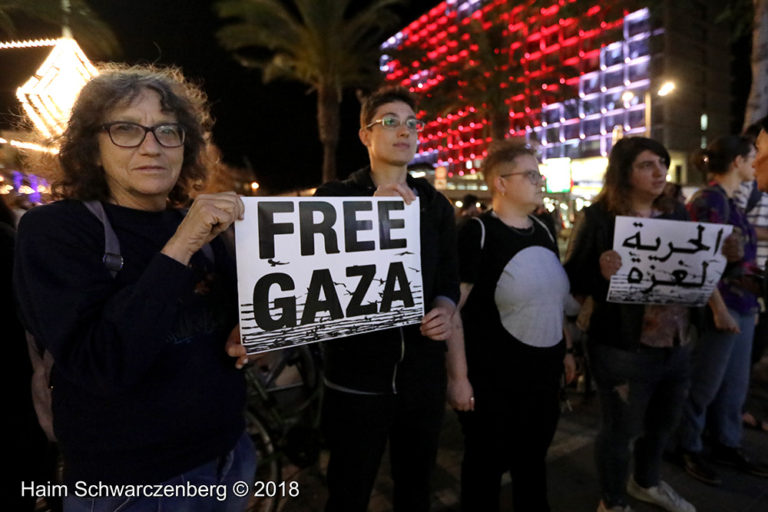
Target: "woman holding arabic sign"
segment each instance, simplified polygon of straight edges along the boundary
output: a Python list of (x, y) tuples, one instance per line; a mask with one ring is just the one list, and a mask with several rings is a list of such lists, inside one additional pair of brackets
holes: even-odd
[(710, 315), (700, 338), (695, 345), (693, 356), (691, 389), (684, 408), (680, 431), (680, 444), (686, 471), (695, 478), (711, 485), (720, 484), (720, 477), (702, 458), (702, 434), (707, 423), (714, 437), (711, 455), (713, 461), (736, 467), (740, 471), (768, 478), (768, 467), (751, 462), (741, 450), (742, 428), (742, 410), (748, 389), (752, 341), (758, 307), (756, 296), (760, 289), (753, 277), (758, 271), (756, 264), (757, 239), (754, 228), (748, 223), (744, 211), (733, 201), (733, 194), (743, 182), (754, 180), (753, 162), (757, 151), (751, 141), (745, 137), (733, 135), (719, 138), (693, 156), (692, 163), (711, 178), (709, 185), (694, 196), (688, 206), (691, 219), (700, 221), (731, 224), (739, 231), (743, 240), (743, 258), (728, 267), (718, 286), (719, 294), (714, 294), (709, 302)]
[[(622, 266), (621, 256), (612, 249), (616, 215), (684, 220), (688, 217), (682, 204), (665, 202), (666, 209), (655, 202), (664, 190), (670, 157), (663, 145), (649, 138), (634, 137), (619, 140), (612, 149), (602, 191), (594, 203), (585, 209), (583, 219), (575, 229), (565, 267), (571, 283), (571, 293), (582, 300), (591, 297), (594, 305), (588, 332), (588, 351), (601, 402), (601, 427), (595, 445), (595, 455), (601, 489), (598, 512), (625, 512), (631, 510), (627, 502), (627, 493), (640, 500), (656, 504), (669, 511), (694, 512), (695, 508), (660, 479), (661, 456), (666, 443), (677, 425), (688, 384), (689, 364), (689, 312), (687, 306), (608, 303), (606, 299), (610, 279)], [(629, 465), (634, 440), (634, 472), (630, 477)]]

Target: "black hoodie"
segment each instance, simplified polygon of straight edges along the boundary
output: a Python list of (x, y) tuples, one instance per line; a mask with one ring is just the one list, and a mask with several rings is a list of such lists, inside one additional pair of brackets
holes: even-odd
[[(445, 342), (432, 340), (421, 335), (418, 324), (373, 332), (326, 342), (326, 381), (330, 386), (358, 392), (382, 394), (397, 393), (403, 384), (444, 385), (444, 372)], [(436, 297), (443, 296), (457, 303), (459, 298), (459, 286), (454, 213), (449, 201), (424, 179), (417, 179), (407, 175), (407, 183), (420, 200), (421, 265), (424, 291), (425, 311), (429, 312)], [(370, 166), (357, 171), (343, 181), (327, 183), (318, 188), (315, 196), (372, 196), (376, 189), (371, 177)]]

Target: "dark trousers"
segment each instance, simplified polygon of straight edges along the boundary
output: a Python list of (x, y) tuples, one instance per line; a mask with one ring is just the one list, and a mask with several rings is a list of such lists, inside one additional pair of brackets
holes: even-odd
[(411, 388), (401, 385), (397, 395), (358, 395), (327, 388), (324, 398), (323, 425), (330, 452), (327, 476), (329, 496), (325, 512), (366, 512), (381, 459), (388, 440), (393, 483), (393, 503), (395, 512), (427, 512), (430, 507), (430, 481), (437, 454), (439, 436), (445, 407), (444, 381), (431, 388)]
[(690, 347), (662, 348), (645, 348), (638, 352), (629, 351), (598, 344), (590, 343), (589, 348), (590, 362), (598, 388), (601, 408), (601, 424), (595, 445), (595, 457), (601, 488), (602, 499), (610, 506), (626, 502), (626, 486), (628, 478), (632, 444), (634, 440), (634, 477), (638, 484), (645, 488), (659, 484), (661, 459), (664, 448), (679, 423), (690, 377)]
[(546, 454), (555, 432), (560, 410), (559, 400), (560, 384), (563, 370), (562, 350), (538, 349), (531, 348), (525, 352), (541, 350), (545, 357), (519, 357), (509, 363), (504, 376), (486, 381), (480, 374), (474, 381), (475, 411), (459, 413), (465, 439), (465, 449), (461, 475), (461, 510), (468, 512), (494, 512), (499, 510), (501, 476), (509, 470), (512, 478), (514, 510), (521, 512), (546, 512), (550, 510), (547, 499)]

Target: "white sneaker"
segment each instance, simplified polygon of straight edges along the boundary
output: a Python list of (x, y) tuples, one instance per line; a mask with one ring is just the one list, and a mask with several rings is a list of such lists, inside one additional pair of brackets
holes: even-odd
[(602, 500), (601, 500), (597, 509), (597, 512), (634, 512), (630, 506), (623, 506), (619, 505), (612, 507), (608, 508)]
[(638, 485), (633, 476), (631, 476), (627, 485), (627, 491), (629, 495), (639, 500), (654, 504), (670, 512), (696, 512), (696, 508), (673, 490), (666, 482), (662, 481), (656, 486), (645, 488)]

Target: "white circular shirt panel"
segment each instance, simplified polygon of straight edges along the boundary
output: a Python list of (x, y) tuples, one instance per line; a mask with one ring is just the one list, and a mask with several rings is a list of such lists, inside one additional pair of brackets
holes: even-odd
[(497, 284), (494, 298), (499, 312), (502, 325), (514, 337), (527, 345), (538, 347), (550, 347), (556, 345), (563, 337), (563, 317), (565, 300), (569, 292), (569, 280), (559, 260), (554, 252), (541, 246), (530, 246), (516, 253), (505, 266)]

